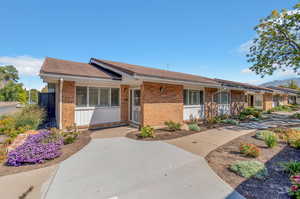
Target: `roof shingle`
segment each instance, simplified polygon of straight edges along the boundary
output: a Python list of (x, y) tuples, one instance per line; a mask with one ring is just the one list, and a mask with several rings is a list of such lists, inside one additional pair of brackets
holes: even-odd
[(133, 74), (144, 76), (161, 78), (165, 79), (178, 80), (186, 81), (203, 83), (212, 84), (219, 84), (214, 80), (209, 78), (196, 75), (189, 74), (164, 70), (153, 68), (142, 66), (124, 63), (112, 61), (104, 60), (94, 58), (90, 59), (103, 64), (104, 64), (130, 75), (135, 75)]
[(48, 73), (66, 75), (70, 75), (88, 77), (101, 78), (110, 79), (114, 78), (111, 75), (103, 71), (96, 66), (87, 63), (83, 63), (64, 60), (47, 57), (44, 62), (41, 68), (40, 72), (43, 73)]

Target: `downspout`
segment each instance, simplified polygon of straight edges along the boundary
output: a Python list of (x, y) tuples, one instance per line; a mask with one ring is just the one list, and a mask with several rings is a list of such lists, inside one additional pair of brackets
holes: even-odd
[(60, 93), (59, 100), (60, 98), (59, 105), (59, 129), (62, 129), (62, 97), (63, 83), (63, 78), (60, 78)]

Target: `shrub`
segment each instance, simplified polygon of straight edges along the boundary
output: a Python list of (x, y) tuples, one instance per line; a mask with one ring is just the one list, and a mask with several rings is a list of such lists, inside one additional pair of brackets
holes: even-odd
[(44, 119), (45, 115), (45, 112), (39, 106), (35, 105), (26, 105), (22, 110), (21, 112), (16, 114), (15, 116), (16, 122), (16, 128), (27, 126), (31, 129), (34, 130), (36, 130), (40, 124), (41, 124)]
[(271, 131), (267, 130), (260, 130), (256, 132), (255, 137), (256, 138), (260, 140), (264, 140), (265, 136), (272, 134), (275, 134)]
[(226, 124), (237, 125), (239, 124), (239, 122), (235, 120), (231, 119), (224, 119), (226, 120), (222, 120), (221, 122)]
[(251, 117), (252, 116), (256, 118), (260, 118), (262, 114), (262, 110), (260, 109), (255, 108), (251, 107), (248, 107), (246, 108), (240, 113), (239, 118), (240, 120), (244, 120)]
[(201, 129), (197, 124), (193, 123), (194, 124), (189, 124), (188, 127), (190, 131), (200, 131)]
[(0, 121), (0, 134), (4, 134), (10, 137), (16, 137), (18, 134), (23, 133), (28, 130), (36, 130), (43, 120), (45, 116), (45, 114), (43, 110), (36, 105), (27, 105), (20, 112), (13, 114), (15, 115), (6, 116), (2, 117)]
[(172, 131), (181, 130), (181, 124), (179, 123), (174, 122), (170, 120), (171, 121), (167, 121), (164, 123), (167, 127), (169, 131)]
[(64, 132), (61, 134), (63, 138), (63, 141), (64, 145), (70, 144), (74, 143), (77, 139), (79, 135), (79, 132)]
[(270, 148), (272, 148), (276, 146), (277, 146), (278, 142), (278, 139), (276, 134), (274, 133), (270, 134), (268, 134), (264, 136), (264, 140), (266, 145)]
[(283, 168), (285, 172), (289, 173), (289, 175), (294, 175), (300, 172), (300, 162), (298, 161), (292, 161), (288, 162), (280, 163), (281, 167)]
[(154, 128), (148, 125), (144, 127), (141, 129), (141, 135), (140, 133), (141, 137), (145, 138), (150, 137), (154, 138), (155, 136)]
[(270, 112), (291, 112), (292, 110), (292, 108), (290, 106), (286, 105), (280, 105), (275, 107), (271, 109), (270, 108)]
[(6, 148), (5, 147), (0, 145), (0, 163), (4, 162), (6, 159), (7, 155)]
[(279, 138), (285, 141), (291, 146), (295, 148), (300, 148), (300, 131), (297, 129), (290, 128), (290, 129), (277, 129), (275, 130), (279, 133), (277, 133), (279, 136)]
[(290, 179), (292, 185), (289, 190), (289, 195), (293, 198), (300, 199), (300, 176), (299, 174), (297, 175), (291, 176)]
[(268, 174), (267, 169), (263, 163), (253, 160), (251, 161), (237, 161), (233, 163), (230, 167), (230, 170), (241, 176), (246, 178), (255, 177), (260, 179), (265, 178)]
[(49, 140), (50, 135), (51, 137), (51, 132), (49, 131), (41, 131), (39, 134), (29, 135), (25, 142), (14, 150), (13, 150), (8, 153), (7, 164), (10, 166), (20, 166), (24, 164), (33, 164), (42, 163), (46, 160), (50, 160), (55, 158), (61, 155), (60, 149), (63, 143), (62, 139), (57, 139), (59, 140), (48, 142), (44, 140)]
[(240, 147), (240, 151), (241, 153), (247, 155), (245, 156), (254, 157), (258, 157), (260, 154), (260, 150), (256, 145), (252, 144), (251, 144), (243, 143), (245, 144), (241, 144)]
[(291, 117), (296, 119), (300, 119), (300, 113), (294, 113)]

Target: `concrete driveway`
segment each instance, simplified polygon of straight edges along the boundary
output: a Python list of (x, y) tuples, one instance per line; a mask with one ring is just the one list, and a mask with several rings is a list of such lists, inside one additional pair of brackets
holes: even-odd
[(118, 137), (114, 138), (94, 139), (86, 147), (79, 152), (60, 164), (57, 172), (44, 196), (47, 199), (56, 199), (60, 198), (69, 199), (141, 199), (152, 199), (156, 198), (173, 199), (184, 199), (182, 198), (195, 199), (204, 198), (211, 199), (234, 198), (243, 198), (224, 182), (210, 169), (205, 160), (201, 157), (164, 142), (147, 142), (131, 140), (123, 137)]

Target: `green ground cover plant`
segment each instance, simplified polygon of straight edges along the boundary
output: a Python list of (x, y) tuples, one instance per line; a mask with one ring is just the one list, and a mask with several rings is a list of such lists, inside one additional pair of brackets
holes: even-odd
[(197, 131), (197, 132), (201, 131), (201, 128), (195, 123), (191, 123), (193, 124), (189, 124), (188, 127), (190, 131)]
[(237, 161), (233, 163), (230, 167), (230, 170), (239, 175), (245, 178), (249, 178), (253, 177), (261, 179), (266, 177), (268, 174), (267, 169), (264, 164), (260, 162), (255, 160), (250, 160), (252, 161)]
[(166, 125), (168, 130), (171, 131), (181, 130), (181, 124), (170, 120), (171, 121), (166, 121), (164, 124)]

